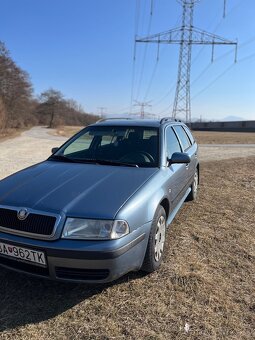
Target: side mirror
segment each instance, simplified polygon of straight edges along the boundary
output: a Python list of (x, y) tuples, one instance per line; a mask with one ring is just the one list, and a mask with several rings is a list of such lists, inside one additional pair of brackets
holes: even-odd
[(51, 151), (53, 155), (55, 153), (60, 149), (58, 147), (54, 147), (54, 149), (53, 147)]
[(175, 154), (174, 152), (171, 158), (172, 159), (168, 159), (169, 163), (169, 165), (174, 164), (187, 164), (191, 162), (191, 160), (190, 156), (186, 153), (176, 152)]

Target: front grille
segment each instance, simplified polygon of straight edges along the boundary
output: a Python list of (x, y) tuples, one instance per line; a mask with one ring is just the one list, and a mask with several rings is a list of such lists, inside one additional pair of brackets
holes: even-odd
[(39, 275), (44, 276), (49, 276), (49, 272), (48, 268), (37, 266), (16, 260), (15, 260), (0, 256), (0, 265), (3, 265), (13, 269), (20, 270), (27, 273)]
[(106, 279), (109, 275), (109, 270), (107, 269), (86, 269), (72, 268), (56, 267), (55, 269), (57, 277), (63, 279), (78, 280), (82, 280), (86, 281), (91, 280), (102, 280)]
[(30, 233), (35, 234), (45, 235), (47, 236), (52, 235), (53, 231), (56, 221), (56, 217), (38, 214), (32, 213), (31, 212), (25, 220), (19, 220), (17, 216), (17, 211), (15, 210), (0, 208), (0, 227), (3, 227), (12, 230)]

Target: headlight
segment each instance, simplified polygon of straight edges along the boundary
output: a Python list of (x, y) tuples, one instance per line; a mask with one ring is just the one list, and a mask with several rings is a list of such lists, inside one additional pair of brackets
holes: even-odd
[(123, 237), (129, 233), (129, 226), (126, 221), (118, 220), (95, 220), (85, 219), (71, 218), (67, 218), (62, 235), (62, 238), (71, 239), (81, 239), (85, 240), (90, 239), (90, 240), (94, 239), (117, 239)]

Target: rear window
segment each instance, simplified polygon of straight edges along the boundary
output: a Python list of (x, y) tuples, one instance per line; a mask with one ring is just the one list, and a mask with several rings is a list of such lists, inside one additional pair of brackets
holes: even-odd
[(191, 145), (191, 142), (188, 137), (182, 126), (174, 126), (174, 130), (175, 130), (180, 140), (184, 151), (188, 149)]

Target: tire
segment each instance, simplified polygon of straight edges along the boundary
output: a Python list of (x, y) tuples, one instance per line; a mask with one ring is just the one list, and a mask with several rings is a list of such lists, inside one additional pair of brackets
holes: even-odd
[(198, 169), (196, 169), (194, 176), (194, 177), (191, 187), (191, 191), (188, 196), (186, 200), (187, 201), (192, 201), (196, 200), (198, 191), (199, 180), (199, 176)]
[(144, 260), (141, 270), (145, 272), (150, 273), (156, 271), (160, 267), (162, 260), (164, 248), (166, 232), (166, 213), (163, 207), (159, 206), (157, 210), (153, 219), (150, 233), (148, 243)]

